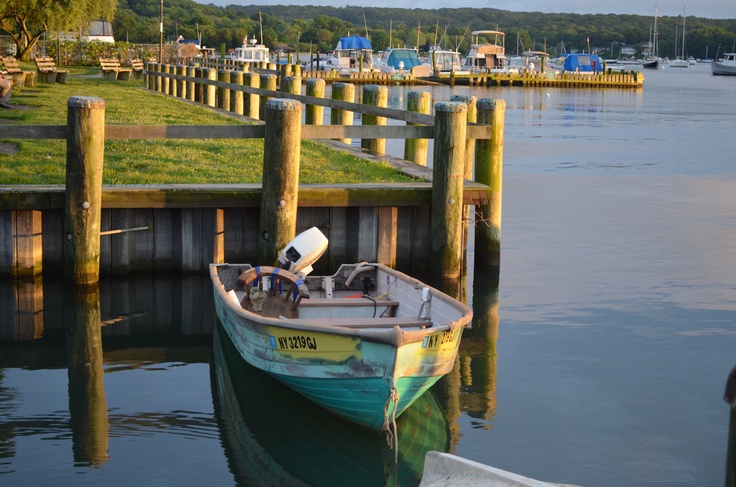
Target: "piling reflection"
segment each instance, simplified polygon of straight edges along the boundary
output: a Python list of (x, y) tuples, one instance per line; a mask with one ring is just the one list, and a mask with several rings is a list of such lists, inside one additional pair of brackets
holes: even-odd
[(464, 332), (460, 347), (460, 372), (462, 379), (462, 391), (460, 408), (470, 416), (488, 421), (492, 420), (496, 407), (496, 345), (498, 337), (499, 322), (498, 309), (499, 267), (482, 269), (476, 268), (473, 283), (473, 318), (472, 327)]
[(423, 469), (425, 453), (430, 450), (447, 451), (449, 442), (446, 420), (432, 393), (425, 394), (398, 418), (398, 452), (390, 448), (386, 437), (338, 418), (244, 361), (219, 325), (215, 329), (213, 344), (213, 392), (216, 414), (230, 469), (239, 485), (368, 486), (384, 485), (411, 486), (418, 485)]
[(108, 461), (108, 446), (109, 426), (104, 385), (103, 356), (101, 327), (100, 294), (100, 287), (96, 284), (88, 286), (66, 286), (64, 294), (64, 321), (67, 332), (67, 348), (70, 424), (72, 429), (74, 462), (78, 465), (101, 465)]

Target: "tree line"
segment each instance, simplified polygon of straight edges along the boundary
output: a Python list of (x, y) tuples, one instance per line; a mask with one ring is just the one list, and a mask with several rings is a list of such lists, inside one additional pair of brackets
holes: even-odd
[[(163, 13), (165, 42), (174, 42), (177, 38), (198, 39), (208, 47), (232, 49), (241, 45), (245, 39), (254, 37), (273, 50), (286, 49), (304, 52), (328, 52), (335, 48), (340, 37), (355, 34), (369, 38), (375, 52), (391, 46), (418, 46), (425, 48), (435, 44), (465, 53), (469, 50), (472, 30), (500, 30), (506, 33), (506, 52), (511, 55), (524, 50), (543, 50), (555, 56), (561, 52), (597, 50), (605, 57), (617, 57), (622, 45), (633, 46), (640, 52), (652, 36), (654, 17), (633, 15), (512, 12), (489, 8), (410, 9), (358, 7), (231, 5), (224, 7), (197, 3), (191, 0), (164, 0)], [(28, 45), (44, 33), (63, 28), (80, 29), (85, 21), (104, 18), (112, 22), (117, 41), (142, 44), (158, 44), (161, 2), (153, 0), (70, 0), (64, 3), (53, 0), (0, 0), (0, 28), (27, 44), (18, 46), (20, 52), (29, 52)], [(686, 53), (698, 58), (733, 51), (735, 47), (736, 19), (709, 19), (687, 16)], [(659, 55), (673, 57), (680, 53), (681, 45), (676, 44), (676, 35), (681, 36), (682, 15), (658, 17)], [(23, 16), (17, 15), (18, 5), (23, 6)], [(64, 12), (65, 7), (75, 14)]]

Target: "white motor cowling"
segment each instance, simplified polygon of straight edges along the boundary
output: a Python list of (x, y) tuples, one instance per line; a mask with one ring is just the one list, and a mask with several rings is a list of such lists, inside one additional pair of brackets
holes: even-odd
[(328, 245), (328, 240), (322, 232), (316, 227), (312, 227), (296, 236), (281, 252), (278, 258), (279, 263), (282, 268), (292, 272), (307, 275), (312, 271), (312, 264), (316, 262), (323, 254), (326, 250)]

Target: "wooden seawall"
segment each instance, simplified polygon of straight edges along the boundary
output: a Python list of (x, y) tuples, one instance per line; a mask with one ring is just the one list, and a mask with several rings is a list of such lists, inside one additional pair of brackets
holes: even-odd
[[(101, 214), (99, 256), (100, 274), (120, 274), (138, 271), (172, 271), (202, 273), (211, 262), (235, 261), (256, 262), (260, 242), (259, 227), (262, 192), (261, 185), (216, 185), (103, 186), (101, 192)], [(296, 231), (318, 225), (331, 241), (328, 253), (316, 266), (319, 270), (331, 271), (345, 261), (378, 261), (406, 271), (424, 272), (430, 269), (433, 236), (432, 204), (434, 171), (408, 161), (394, 161), (407, 172), (425, 180), (410, 184), (299, 185)], [(66, 188), (62, 186), (0, 186), (0, 275), (31, 276), (44, 272), (64, 271), (64, 245), (70, 234), (64, 227)], [(359, 112), (365, 115), (399, 117), (416, 125), (392, 126), (379, 125), (349, 126), (303, 125), (301, 138), (320, 139), (360, 138), (365, 139), (395, 138), (411, 140), (435, 137), (434, 117), (418, 113), (299, 95), (289, 96), (307, 104)], [(105, 139), (208, 138), (265, 137), (266, 127), (262, 124), (237, 126), (103, 126)], [(242, 90), (246, 96), (286, 96), (282, 92), (238, 86), (209, 77), (200, 79), (162, 72), (155, 82), (150, 75), (148, 82), (160, 92), (193, 81), (214, 89)], [(67, 126), (18, 126), (10, 125), (3, 128), (7, 139), (39, 138), (68, 138)], [(462, 205), (489, 205), (494, 196), (490, 185), (465, 180), (461, 190)], [(491, 125), (467, 124), (468, 140), (490, 141), (492, 132)], [(225, 97), (196, 88), (203, 101), (212, 106)], [(394, 160), (382, 154), (364, 154), (380, 160)], [(435, 154), (435, 160), (449, 159), (443, 154)], [(162, 82), (167, 77), (178, 82)], [(483, 153), (491, 150), (485, 143)]]

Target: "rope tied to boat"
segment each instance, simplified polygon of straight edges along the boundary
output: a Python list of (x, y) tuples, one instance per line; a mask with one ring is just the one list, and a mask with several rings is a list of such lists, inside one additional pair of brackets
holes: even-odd
[[(384, 420), (383, 429), (385, 432), (388, 446), (394, 450), (394, 458), (395, 464), (398, 464), (398, 434), (396, 420), (396, 414), (399, 403), (399, 395), (398, 390), (392, 380), (389, 395), (384, 410)], [(392, 403), (395, 405), (390, 414), (389, 415), (389, 410)]]

